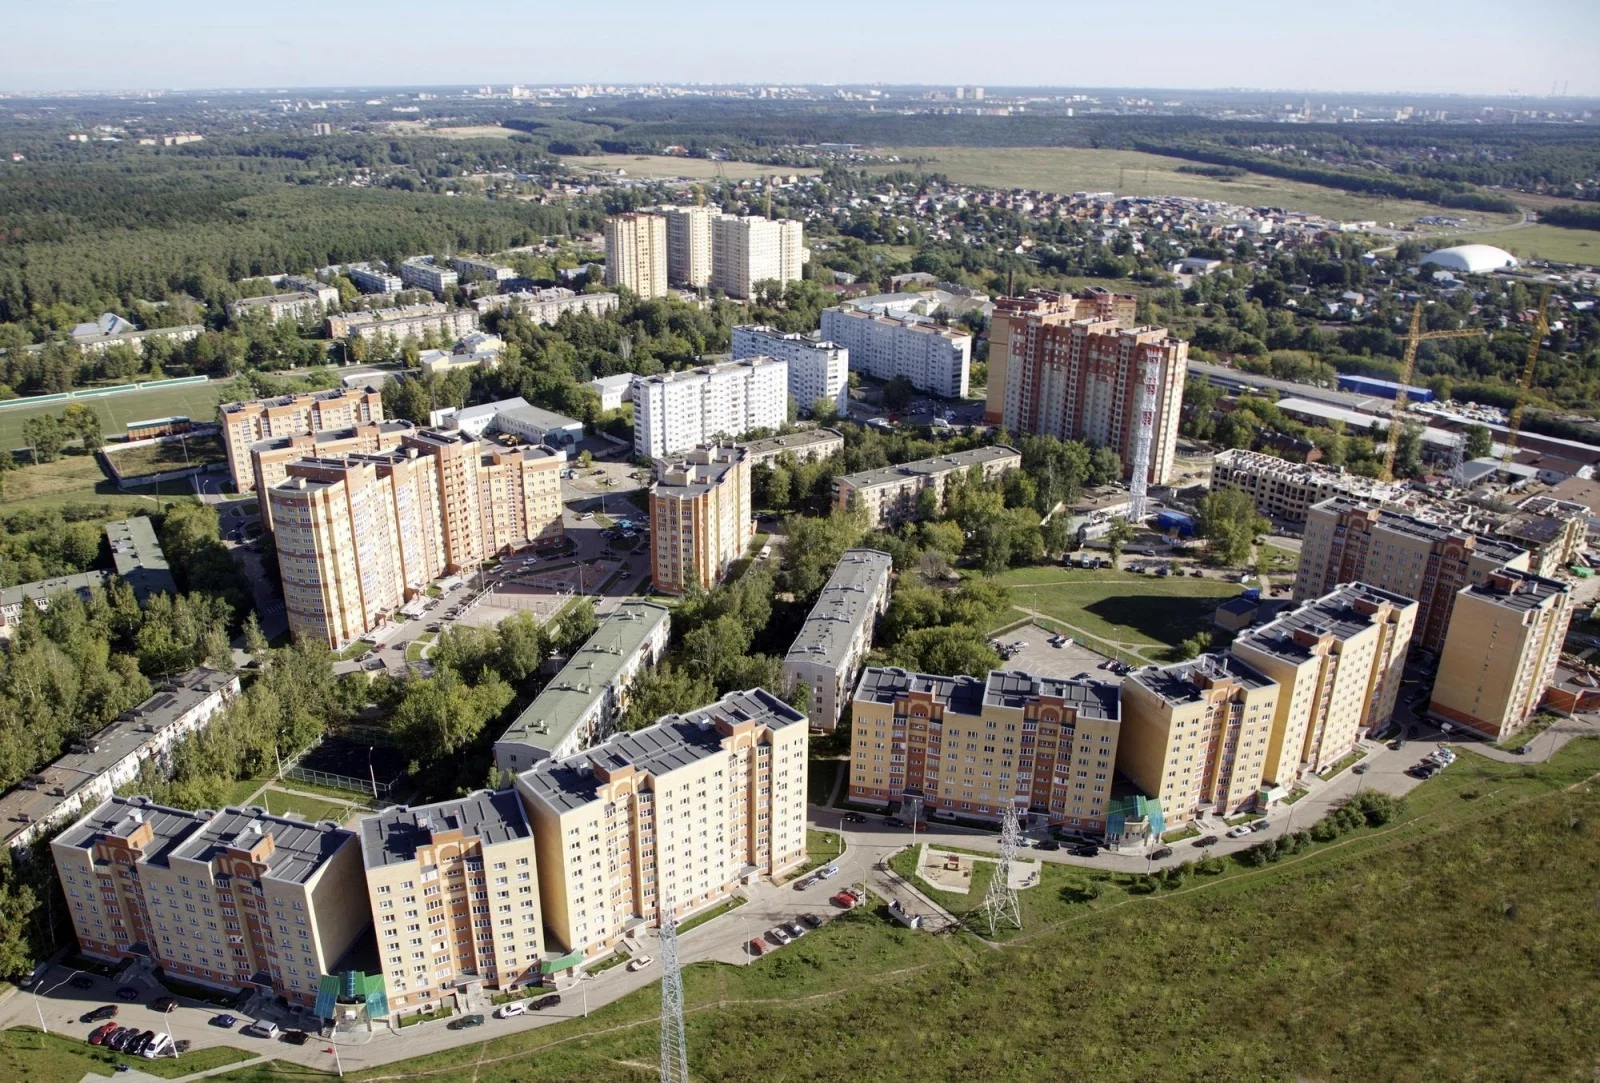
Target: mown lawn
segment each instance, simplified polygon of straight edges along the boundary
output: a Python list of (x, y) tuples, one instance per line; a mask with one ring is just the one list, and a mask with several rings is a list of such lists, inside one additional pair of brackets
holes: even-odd
[(1012, 605), (1037, 610), (1099, 639), (1148, 646), (1174, 646), (1198, 632), (1209, 629), (1211, 616), (1217, 603), (1240, 592), (1240, 586), (1209, 575), (1203, 578), (1149, 576), (1119, 571), (1066, 569), (1055, 566), (1008, 569), (998, 579), (1011, 588)]
[(254, 1055), (232, 1047), (218, 1046), (194, 1050), (175, 1059), (169, 1057), (147, 1060), (140, 1056), (130, 1057), (89, 1045), (82, 1038), (42, 1033), (31, 1026), (0, 1031), (0, 1079), (33, 1083), (78, 1083), (88, 1073), (112, 1078), (117, 1064), (128, 1064), (139, 1071), (164, 1078), (174, 1078), (247, 1060)]

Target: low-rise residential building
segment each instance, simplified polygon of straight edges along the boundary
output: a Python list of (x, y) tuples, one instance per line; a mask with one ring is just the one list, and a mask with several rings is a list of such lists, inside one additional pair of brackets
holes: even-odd
[(806, 859), (807, 725), (805, 715), (760, 688), (733, 692), (713, 704), (681, 716), (671, 715), (642, 730), (614, 735), (603, 744), (567, 759), (547, 759), (517, 778), (517, 787), (533, 827), (546, 940), (592, 957), (610, 950), (632, 929), (657, 923), (667, 906), (679, 917), (716, 904), (738, 887), (792, 869)]
[(358, 337), (369, 343), (389, 338), (399, 345), (409, 338), (419, 339), (431, 332), (445, 337), (447, 341), (454, 341), (477, 329), (478, 316), (475, 310), (450, 308), (442, 303), (435, 302), (416, 305), (373, 310), (328, 317), (327, 332), (329, 338), (340, 340)]
[(154, 592), (175, 595), (177, 591), (170, 568), (149, 519), (143, 516), (135, 516), (127, 519), (108, 522), (104, 528), (110, 549), (116, 575), (131, 587), (141, 604)]
[(494, 434), (511, 435), (531, 443), (548, 445), (553, 448), (562, 448), (575, 444), (583, 438), (584, 422), (532, 405), (521, 396), (461, 409), (450, 407), (431, 412), (429, 419), (431, 427), (456, 429), (475, 439)]
[(766, 357), (756, 357), (635, 379), (632, 387), (635, 454), (640, 457), (669, 456), (719, 439), (739, 437), (758, 428), (777, 429), (787, 423), (788, 384), (787, 361)]
[(1147, 666), (1128, 675), (1121, 686), (1122, 734), (1116, 766), (1147, 796), (1159, 801), (1168, 827), (1185, 823), (1202, 814), (1225, 816), (1251, 809), (1260, 788), (1281, 689), (1278, 683), (1231, 654), (1204, 654), (1193, 660), (1166, 667)]
[(849, 351), (836, 343), (797, 333), (782, 333), (771, 327), (755, 325), (743, 325), (734, 327), (732, 334), (732, 356), (734, 360), (763, 356), (784, 360), (788, 369), (788, 393), (800, 413), (810, 416), (819, 402), (826, 402), (840, 415), (848, 414)]
[(925, 489), (932, 493), (927, 511), (936, 512), (943, 508), (945, 489), (951, 478), (966, 471), (977, 469), (985, 480), (993, 480), (1021, 467), (1021, 452), (1007, 445), (992, 445), (899, 465), (873, 469), (839, 477), (834, 480), (834, 504), (841, 509), (847, 509), (856, 501), (865, 510), (871, 527), (881, 527), (924, 517), (922, 495)]
[(706, 446), (692, 450), (671, 463), (663, 464), (650, 490), (651, 558), (653, 584), (658, 591), (681, 596), (695, 583), (706, 590), (721, 582), (731, 564), (742, 555), (753, 534), (750, 468), (746, 450), (735, 446)]
[(854, 695), (849, 799), (862, 803), (918, 801), (933, 814), (999, 821), (1007, 806), (1083, 833), (1103, 833), (1121, 734), (1121, 711), (1116, 684), (1090, 679), (1060, 679), (1013, 671), (991, 671), (986, 679), (913, 673), (894, 667), (867, 667)]
[(484, 280), (494, 282), (501, 282), (516, 276), (516, 271), (511, 267), (496, 263), (486, 258), (455, 256), (449, 261), (452, 268), (461, 278), (469, 280)]
[(1288, 787), (1306, 772), (1323, 772), (1353, 751), (1362, 737), (1374, 735), (1387, 727), (1393, 715), (1418, 605), (1414, 600), (1359, 583), (1346, 584), (1236, 638), (1229, 651), (1277, 683), (1280, 689), (1262, 773), (1262, 782)]
[(599, 397), (602, 412), (620, 409), (623, 403), (632, 401), (632, 384), (637, 377), (632, 373), (623, 373), (593, 379), (586, 386), (595, 391)]
[(1491, 741), (1502, 741), (1522, 729), (1535, 714), (1553, 680), (1572, 613), (1571, 585), (1523, 571), (1504, 568), (1492, 572), (1485, 581), (1460, 589), (1444, 643), (1428, 709), (1431, 717), (1460, 725)]
[(345, 430), (383, 420), (382, 396), (377, 387), (365, 387), (295, 394), (222, 404), (218, 408), (226, 454), (234, 487), (240, 493), (252, 491), (256, 482), (251, 451), (260, 442), (331, 430)]
[(441, 375), (460, 368), (498, 368), (504, 347), (504, 341), (498, 336), (481, 332), (473, 332), (463, 338), (450, 348), (420, 351), (418, 366), (424, 376)]
[(358, 827), (368, 902), (389, 1003), (394, 1012), (427, 1011), (443, 1006), (467, 1010), (469, 996), (483, 986), (509, 990), (540, 980), (544, 938), (539, 905), (539, 881), (533, 833), (516, 792), (481, 790), (461, 798), (415, 807), (395, 806), (361, 820)]
[(432, 257), (419, 257), (404, 261), (400, 267), (400, 276), (403, 283), (410, 288), (425, 290), (439, 297), (455, 289), (459, 283), (459, 277), (456, 271), (437, 266)]
[(395, 294), (405, 288), (405, 284), (399, 276), (363, 262), (326, 268), (318, 272), (318, 277), (326, 281), (340, 274), (344, 275), (364, 294)]
[(870, 549), (847, 549), (785, 656), (783, 669), (786, 680), (805, 684), (810, 691), (808, 714), (813, 726), (828, 732), (836, 729), (863, 660), (870, 650), (877, 619), (887, 609), (893, 562), (890, 554)]
[[(289, 464), (304, 459), (329, 459), (360, 454), (375, 454), (398, 447), (404, 437), (415, 432), (416, 428), (410, 421), (398, 419), (366, 422), (349, 428), (305, 432), (258, 441), (249, 448), (254, 491), (263, 493), (287, 479)], [(266, 531), (272, 532), (271, 502), (267, 500), (261, 510), (261, 524)]]
[(143, 957), (173, 978), (231, 992), (249, 988), (307, 1007), (314, 1005), (318, 984), (369, 925), (365, 883), (356, 836), (330, 821), (315, 823), (269, 815), (260, 808), (227, 808), (219, 812), (187, 812), (156, 805), (145, 797), (112, 797), (50, 843), (81, 950), (90, 957), (113, 961)]
[(1325, 500), (1340, 496), (1377, 505), (1396, 503), (1405, 490), (1403, 485), (1383, 482), (1348, 473), (1341, 468), (1294, 462), (1246, 449), (1225, 449), (1215, 456), (1211, 481), (1212, 491), (1234, 489), (1250, 494), (1259, 513), (1273, 519), (1290, 523), (1304, 522), (1311, 507)]
[(320, 318), (326, 310), (338, 304), (338, 291), (332, 287), (320, 286), (315, 289), (239, 299), (228, 303), (227, 310), (230, 317), (235, 320), (259, 318), (274, 322), (285, 318), (298, 320)]
[(101, 569), (81, 573), (73, 573), (37, 581), (0, 588), (0, 638), (8, 638), (21, 622), (28, 606), (32, 606), (42, 613), (47, 609), (51, 597), (61, 592), (70, 592), (87, 601), (95, 589), (104, 589), (109, 579), (109, 573)]
[(846, 348), (850, 369), (882, 381), (904, 378), (918, 390), (949, 398), (963, 398), (968, 394), (972, 341), (971, 335), (941, 325), (928, 318), (906, 314), (895, 315), (849, 304), (823, 310), (821, 317), (821, 338)]
[(619, 294), (608, 292), (577, 293), (563, 287), (551, 287), (532, 291), (521, 291), (497, 294), (474, 299), (471, 304), (480, 313), (509, 310), (525, 317), (534, 323), (547, 326), (556, 324), (562, 316), (568, 313), (585, 313), (599, 318), (616, 309), (620, 301)]
[(27, 778), (0, 799), (0, 823), (4, 823), (5, 843), (11, 849), (22, 850), (66, 821), (82, 814), (86, 809), (110, 799), (117, 789), (135, 781), (146, 764), (166, 770), (169, 752), (178, 740), (204, 727), (240, 692), (238, 677), (202, 666), (167, 680), (149, 698), (96, 733), (74, 742), (61, 757)]
[(657, 664), (665, 652), (670, 632), (670, 609), (658, 603), (630, 598), (612, 612), (493, 745), (496, 767), (505, 777), (529, 769), (544, 758), (567, 758), (597, 740), (606, 739), (627, 705), (629, 687), (645, 667)]
[(788, 434), (744, 442), (739, 445), (748, 453), (751, 466), (774, 463), (786, 455), (792, 456), (797, 462), (819, 461), (843, 452), (845, 444), (843, 434), (836, 429), (821, 427)]

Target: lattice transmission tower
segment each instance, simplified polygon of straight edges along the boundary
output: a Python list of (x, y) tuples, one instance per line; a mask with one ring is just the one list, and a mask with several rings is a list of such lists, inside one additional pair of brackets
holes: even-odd
[(661, 903), (659, 941), (662, 970), (661, 993), (660, 1083), (689, 1083), (683, 1009), (684, 998), (676, 932), (675, 901), (669, 897)]
[(1148, 358), (1142, 363), (1139, 384), (1139, 395), (1135, 408), (1135, 422), (1136, 426), (1133, 462), (1131, 468), (1129, 490), (1130, 498), (1128, 522), (1136, 526), (1144, 521), (1146, 514), (1146, 503), (1150, 456), (1153, 440), (1156, 408), (1160, 393), (1160, 360)]
[(1003, 816), (998, 859), (984, 902), (984, 913), (991, 936), (1002, 922), (1020, 930), (1022, 926), (1017, 890), (1012, 886), (1012, 866), (1015, 862), (1020, 842), (1020, 830), (1015, 806), (1007, 806)]

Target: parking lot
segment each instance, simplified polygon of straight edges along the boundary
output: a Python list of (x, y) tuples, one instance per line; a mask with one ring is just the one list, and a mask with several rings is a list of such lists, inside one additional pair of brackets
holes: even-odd
[(994, 637), (1000, 644), (1015, 644), (1020, 641), (1028, 644), (1005, 659), (1002, 652), (1004, 668), (1024, 671), (1031, 674), (1061, 678), (1073, 678), (1083, 674), (1098, 680), (1120, 684), (1123, 678), (1110, 670), (1101, 668), (1107, 657), (1077, 642), (1061, 646), (1052, 646), (1050, 641), (1056, 633), (1031, 623)]

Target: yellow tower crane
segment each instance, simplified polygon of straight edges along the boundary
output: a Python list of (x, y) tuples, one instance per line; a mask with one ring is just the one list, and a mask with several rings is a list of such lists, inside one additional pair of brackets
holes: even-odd
[(1411, 381), (1418, 347), (1425, 340), (1479, 336), (1488, 333), (1480, 329), (1422, 331), (1423, 302), (1419, 299), (1413, 310), (1400, 379), (1392, 410), (1383, 463), (1382, 475), (1384, 480), (1392, 480), (1394, 463), (1399, 440), (1400, 428), (1408, 398), (1407, 390)]
[(1508, 418), (1508, 433), (1504, 443), (1503, 462), (1510, 463), (1514, 457), (1525, 404), (1524, 396), (1530, 390), (1535, 373), (1540, 347), (1548, 328), (1547, 309), (1551, 288), (1547, 284), (1542, 292), (1534, 324), (1530, 333), (1530, 339), (1523, 373), (1514, 405)]

